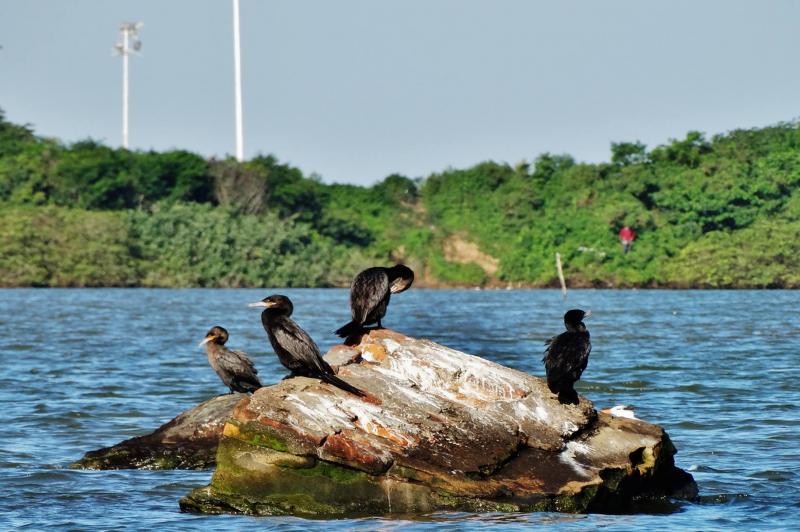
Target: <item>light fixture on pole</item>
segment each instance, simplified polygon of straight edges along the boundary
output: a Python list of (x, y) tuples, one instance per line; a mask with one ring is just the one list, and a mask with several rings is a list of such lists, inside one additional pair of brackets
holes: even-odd
[(233, 4), (233, 22), (234, 44), (235, 95), (235, 108), (236, 128), (235, 132), (236, 142), (236, 158), (240, 163), (244, 160), (243, 136), (242, 113), (242, 97), (241, 74), (241, 58), (240, 33), (239, 0), (232, 0)]
[(144, 24), (140, 22), (132, 23), (127, 22), (120, 25), (120, 41), (113, 47), (116, 54), (121, 56), (123, 60), (123, 90), (122, 101), (123, 105), (122, 114), (122, 144), (123, 148), (128, 149), (129, 145), (128, 122), (129, 72), (128, 59), (130, 54), (134, 53), (138, 55), (138, 53), (141, 49), (142, 44), (138, 37), (138, 33)]

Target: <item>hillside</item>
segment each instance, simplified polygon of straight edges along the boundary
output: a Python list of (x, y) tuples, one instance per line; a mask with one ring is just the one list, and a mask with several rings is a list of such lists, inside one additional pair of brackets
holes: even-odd
[[(68, 144), (38, 136), (30, 128), (7, 122), (0, 110), (0, 284), (8, 286), (344, 286), (361, 267), (403, 260), (420, 273), (420, 284), (431, 286), (551, 286), (555, 284), (554, 253), (560, 251), (571, 286), (712, 287), (800, 287), (800, 128), (794, 121), (760, 129), (734, 131), (708, 138), (697, 132), (649, 150), (640, 143), (614, 143), (608, 163), (583, 164), (566, 155), (544, 154), (513, 166), (487, 161), (466, 169), (453, 169), (414, 180), (395, 174), (370, 187), (324, 183), (271, 156), (260, 156), (241, 164), (231, 160), (208, 160), (187, 151), (147, 152), (113, 149), (91, 140)], [(624, 224), (634, 228), (639, 235), (628, 255), (623, 254), (616, 234)]]

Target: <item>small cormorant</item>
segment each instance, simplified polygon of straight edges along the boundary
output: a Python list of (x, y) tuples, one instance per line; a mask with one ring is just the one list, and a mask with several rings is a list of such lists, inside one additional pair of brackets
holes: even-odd
[(263, 386), (257, 375), (257, 370), (245, 352), (228, 349), (224, 346), (229, 336), (227, 330), (219, 326), (210, 328), (203, 341), (199, 345), (205, 347), (210, 365), (221, 379), (225, 385), (229, 387), (231, 393), (236, 392), (253, 392)]
[(348, 392), (361, 396), (366, 396), (364, 392), (337, 377), (328, 363), (323, 360), (318, 347), (309, 335), (290, 318), (293, 311), (293, 305), (288, 297), (281, 295), (271, 295), (260, 301), (249, 305), (253, 307), (265, 307), (261, 315), (262, 324), (268, 335), (271, 344), (281, 363), (291, 371), (291, 376), (305, 376), (320, 379)]
[(591, 311), (585, 312), (579, 309), (568, 310), (564, 317), (564, 321), (567, 331), (551, 338), (545, 342), (547, 346), (543, 360), (546, 370), (548, 386), (551, 392), (558, 395), (559, 402), (563, 404), (578, 404), (577, 392), (573, 388), (574, 383), (579, 380), (587, 365), (591, 348), (590, 335), (582, 320), (591, 316)]
[(391, 294), (405, 291), (413, 284), (414, 274), (411, 269), (402, 264), (398, 264), (391, 268), (377, 267), (369, 268), (359, 273), (354, 279), (351, 286), (350, 301), (352, 320), (334, 333), (345, 339), (358, 332), (366, 325), (377, 323), (377, 328), (381, 328), (381, 319), (385, 316)]

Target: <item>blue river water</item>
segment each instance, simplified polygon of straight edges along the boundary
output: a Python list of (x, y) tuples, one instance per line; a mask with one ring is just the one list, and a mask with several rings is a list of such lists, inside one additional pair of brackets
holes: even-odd
[[(177, 500), (193, 488), (207, 484), (211, 471), (74, 471), (65, 466), (87, 451), (147, 432), (199, 402), (227, 391), (212, 371), (197, 344), (212, 325), (222, 325), (230, 331), (229, 346), (250, 352), (266, 383), (280, 379), (285, 373), (268, 345), (256, 311), (245, 306), (275, 290), (15, 289), (0, 292), (0, 529), (166, 529), (243, 530), (255, 527), (288, 530), (462, 529), (480, 526), (512, 530), (539, 526), (566, 530), (615, 529), (799, 529), (800, 519), (800, 293), (789, 291), (725, 291), (573, 290), (565, 303), (554, 290), (479, 291), (414, 289), (393, 298), (384, 326), (422, 337), (538, 375), (544, 374), (541, 359), (544, 339), (563, 330), (562, 315), (567, 308), (591, 308), (592, 356), (578, 389), (600, 408), (621, 404), (633, 405), (639, 418), (665, 426), (677, 448), (676, 463), (693, 474), (700, 485), (700, 503), (677, 503), (671, 513), (630, 515), (494, 514), (442, 514), (325, 521), (283, 517), (205, 516), (180, 513)], [(295, 302), (295, 318), (325, 350), (337, 342), (331, 331), (348, 320), (348, 291), (335, 289), (283, 290)]]

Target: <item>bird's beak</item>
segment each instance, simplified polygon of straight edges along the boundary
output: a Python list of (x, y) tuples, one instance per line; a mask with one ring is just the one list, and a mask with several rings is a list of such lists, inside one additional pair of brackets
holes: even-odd
[(216, 337), (215, 335), (211, 335), (209, 336), (208, 336), (202, 341), (198, 344), (198, 347), (202, 347), (203, 346), (209, 342), (215, 339)]
[(259, 302), (255, 302), (248, 305), (250, 307), (264, 307), (268, 308), (274, 305), (271, 303), (266, 302), (262, 301), (257, 301)]
[(398, 279), (390, 286), (390, 292), (393, 294), (402, 292), (409, 288), (409, 286), (412, 284), (406, 280)]
[(592, 311), (590, 310), (588, 310), (584, 315), (583, 319), (586, 319), (592, 317)]

